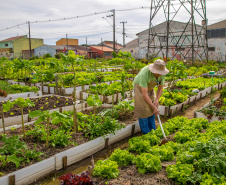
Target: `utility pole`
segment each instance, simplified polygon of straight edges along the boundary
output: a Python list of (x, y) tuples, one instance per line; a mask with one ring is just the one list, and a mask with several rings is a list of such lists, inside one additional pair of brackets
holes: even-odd
[(30, 29), (30, 21), (28, 21), (28, 25), (29, 33), (29, 53), (30, 57), (32, 57), (31, 48), (31, 42)]
[(113, 49), (115, 53), (115, 9), (112, 9), (114, 10), (110, 10), (114, 13), (111, 15), (106, 16), (106, 17), (110, 17), (113, 16)]
[(66, 34), (66, 38), (67, 50), (67, 55), (68, 53), (68, 34)]
[(114, 41), (113, 45), (114, 43), (113, 47), (114, 53), (115, 51), (115, 9), (111, 10), (113, 11), (113, 43)]
[(86, 38), (86, 53), (88, 59), (87, 45), (87, 36)]
[[(103, 42), (101, 37), (101, 41), (102, 51), (103, 53)], [(104, 57), (102, 54), (102, 59)]]
[(125, 22), (123, 21), (121, 22), (119, 22), (123, 24), (123, 34), (122, 32), (123, 36), (123, 47), (125, 47), (125, 33), (124, 24), (128, 22), (126, 20)]

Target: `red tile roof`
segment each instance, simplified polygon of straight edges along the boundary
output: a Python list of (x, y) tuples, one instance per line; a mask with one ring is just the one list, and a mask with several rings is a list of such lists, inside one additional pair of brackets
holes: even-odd
[(8, 38), (4, 40), (1, 40), (0, 42), (4, 42), (16, 40), (20, 38), (27, 37), (26, 35), (22, 35), (24, 36), (19, 36)]
[(113, 49), (105, 46), (101, 46), (93, 45), (89, 47), (93, 48), (92, 47), (100, 50), (106, 52), (112, 52), (113, 50)]

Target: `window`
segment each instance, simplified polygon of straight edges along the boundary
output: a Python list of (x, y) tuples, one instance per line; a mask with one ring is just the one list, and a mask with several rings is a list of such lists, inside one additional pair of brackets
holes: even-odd
[(104, 53), (104, 56), (111, 56), (111, 53)]
[(4, 47), (8, 47), (8, 43), (4, 45), (6, 46)]
[(167, 37), (165, 36), (159, 36), (159, 41), (162, 42), (167, 42)]
[(207, 37), (209, 38), (213, 38), (226, 37), (226, 28), (223, 28), (219, 29), (215, 29), (207, 30)]
[(215, 51), (215, 47), (208, 47), (208, 51)]
[(184, 51), (186, 49), (181, 47), (177, 47), (176, 46), (175, 51)]

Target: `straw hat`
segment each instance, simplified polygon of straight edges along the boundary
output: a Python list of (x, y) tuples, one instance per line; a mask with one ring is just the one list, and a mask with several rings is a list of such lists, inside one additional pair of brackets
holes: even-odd
[(155, 64), (152, 64), (148, 65), (149, 70), (153, 73), (162, 74), (160, 75), (165, 75), (169, 73), (169, 70), (165, 67), (166, 65), (164, 61), (160, 59), (158, 59), (153, 63)]

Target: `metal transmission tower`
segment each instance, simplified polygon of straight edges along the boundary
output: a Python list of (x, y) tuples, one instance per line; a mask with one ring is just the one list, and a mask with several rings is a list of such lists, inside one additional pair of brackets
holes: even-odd
[[(207, 30), (206, 7), (206, 0), (151, 0), (150, 19), (148, 38), (147, 58), (151, 55), (155, 57), (159, 56), (167, 58), (170, 57), (172, 60), (176, 58), (188, 60), (192, 60), (193, 64), (195, 59), (204, 60), (208, 60), (208, 46), (206, 30)], [(157, 21), (155, 19), (159, 14), (163, 17), (164, 16), (166, 21), (156, 26), (152, 24)]]

